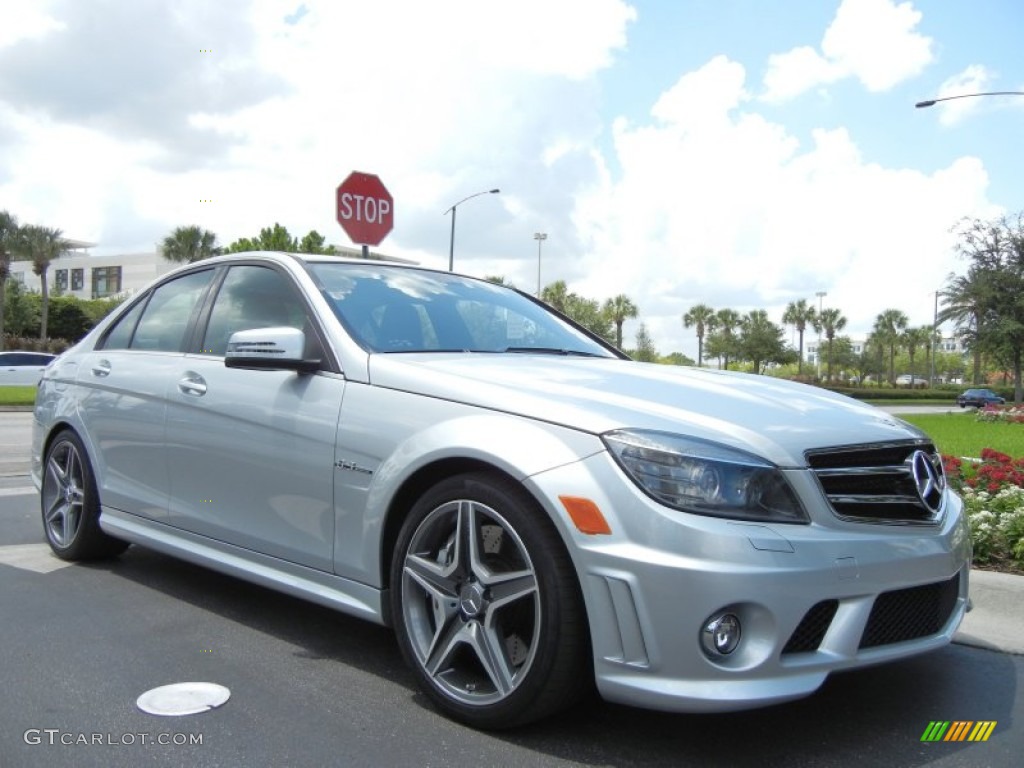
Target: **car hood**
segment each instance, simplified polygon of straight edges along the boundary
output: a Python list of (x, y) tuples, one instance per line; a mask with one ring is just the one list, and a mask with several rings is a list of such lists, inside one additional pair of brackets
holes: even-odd
[(597, 434), (624, 428), (658, 430), (712, 440), (755, 453), (780, 466), (806, 466), (804, 451), (817, 448), (923, 438), (921, 431), (884, 411), (820, 388), (758, 375), (607, 359), (522, 354), (448, 353), (372, 354), (370, 362), (370, 384), (474, 405), (550, 422)]

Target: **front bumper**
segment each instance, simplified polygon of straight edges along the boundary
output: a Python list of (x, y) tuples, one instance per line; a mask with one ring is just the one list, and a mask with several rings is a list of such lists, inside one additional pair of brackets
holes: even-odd
[[(846, 522), (835, 517), (810, 479), (790, 478), (804, 502), (814, 501), (811, 525), (753, 524), (682, 513), (657, 504), (626, 479), (607, 453), (535, 476), (527, 480), (561, 528), (578, 571), (590, 625), (598, 690), (607, 700), (668, 711), (724, 711), (750, 708), (806, 696), (818, 688), (830, 672), (881, 663), (936, 649), (949, 643), (967, 608), (970, 538), (959, 497), (949, 492), (941, 522), (932, 526), (883, 525)], [(702, 649), (701, 634), (707, 620), (726, 611), (741, 619), (742, 637), (734, 653), (714, 659)], [(612, 535), (583, 535), (572, 524), (557, 499), (561, 495), (584, 496), (596, 502), (610, 524)]]

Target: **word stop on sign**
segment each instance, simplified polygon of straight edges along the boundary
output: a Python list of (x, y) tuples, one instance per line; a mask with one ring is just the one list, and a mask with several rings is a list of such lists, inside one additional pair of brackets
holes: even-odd
[(375, 223), (382, 223), (390, 213), (391, 204), (389, 200), (363, 195), (346, 192), (340, 195), (339, 214), (341, 218), (362, 222)]

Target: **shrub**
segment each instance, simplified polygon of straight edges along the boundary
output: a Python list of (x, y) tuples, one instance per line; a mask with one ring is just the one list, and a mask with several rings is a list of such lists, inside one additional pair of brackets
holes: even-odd
[(961, 494), (972, 537), (975, 562), (1024, 570), (1024, 457), (1015, 460), (1005, 454), (987, 448), (982, 451), (981, 460), (977, 462), (963, 460), (949, 456), (942, 457), (950, 484)]

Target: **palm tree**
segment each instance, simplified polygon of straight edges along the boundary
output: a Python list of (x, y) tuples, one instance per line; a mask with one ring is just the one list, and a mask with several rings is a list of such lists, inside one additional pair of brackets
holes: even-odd
[(568, 300), (568, 291), (567, 286), (564, 280), (559, 280), (544, 287), (542, 291), (541, 297), (544, 302), (558, 311), (565, 314)]
[(21, 247), (33, 263), (33, 272), (41, 279), (41, 313), (40, 338), (45, 340), (47, 336), (49, 297), (47, 274), (51, 261), (58, 258), (68, 249), (61, 230), (37, 225), (28, 225), (22, 228)]
[(887, 347), (889, 351), (889, 384), (895, 386), (895, 351), (903, 344), (902, 333), (907, 327), (909, 320), (906, 314), (897, 309), (888, 309), (877, 315), (873, 332), (879, 343)]
[(18, 224), (16, 217), (4, 209), (0, 214), (0, 351), (4, 350), (4, 303), (6, 282), (9, 276), (11, 255), (16, 249), (21, 230)]
[(713, 331), (718, 323), (715, 312), (711, 307), (705, 304), (697, 304), (682, 316), (682, 321), (685, 328), (695, 327), (698, 340), (698, 367), (702, 367), (703, 355), (703, 346), (705, 335)]
[(211, 257), (219, 254), (222, 250), (217, 244), (215, 234), (198, 226), (193, 225), (185, 227), (178, 227), (169, 235), (165, 237), (159, 247), (162, 254), (168, 260), (181, 263), (191, 263)]
[(910, 364), (911, 386), (913, 387), (916, 370), (914, 364), (915, 355), (918, 348), (925, 347), (927, 350), (930, 346), (933, 338), (931, 326), (923, 326), (916, 328), (908, 328), (903, 334), (903, 345), (907, 350)]
[[(812, 320), (815, 330), (824, 334), (828, 343), (827, 360), (827, 378), (830, 382), (832, 378), (833, 344), (836, 335), (847, 325), (847, 320), (838, 309), (832, 308), (822, 309), (819, 316)], [(820, 349), (818, 353), (820, 357)]]
[(943, 308), (938, 314), (937, 319), (939, 323), (951, 321), (955, 324), (957, 334), (971, 352), (973, 360), (973, 384), (982, 384), (982, 351), (980, 340), (983, 319), (985, 315), (986, 299), (985, 291), (980, 280), (970, 274), (966, 276), (950, 276), (947, 283), (947, 289), (941, 293)]
[(715, 332), (714, 336), (720, 359), (724, 363), (721, 367), (728, 369), (730, 355), (734, 355), (737, 341), (734, 331), (741, 326), (742, 318), (738, 312), (728, 308), (719, 310), (715, 315)]
[(638, 309), (629, 297), (624, 294), (619, 294), (613, 298), (606, 300), (603, 310), (614, 322), (616, 330), (616, 347), (622, 350), (622, 327), (625, 319), (630, 318), (636, 318), (638, 315)]
[[(783, 324), (793, 325), (798, 332), (799, 340), (798, 374), (802, 374), (802, 365), (804, 357), (803, 351), (804, 345), (804, 334), (808, 324), (814, 324), (817, 314), (813, 306), (808, 304), (804, 298), (788, 304), (782, 318)], [(820, 349), (817, 353), (820, 357)]]

